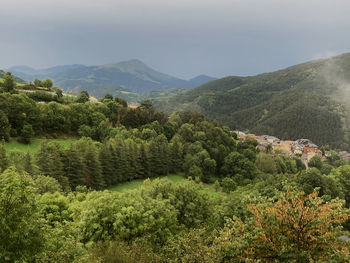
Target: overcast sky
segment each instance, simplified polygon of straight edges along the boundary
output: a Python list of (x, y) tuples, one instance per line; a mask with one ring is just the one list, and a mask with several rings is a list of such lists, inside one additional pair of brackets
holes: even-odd
[(325, 57), (350, 51), (350, 0), (157, 0), (0, 0), (0, 69), (16, 65), (27, 65), (37, 68), (68, 64), (80, 64), (93, 65), (117, 62), (137, 58), (157, 70), (183, 78), (190, 78), (196, 75), (203, 74), (219, 77), (230, 75), (250, 75), (278, 69), (316, 58)]

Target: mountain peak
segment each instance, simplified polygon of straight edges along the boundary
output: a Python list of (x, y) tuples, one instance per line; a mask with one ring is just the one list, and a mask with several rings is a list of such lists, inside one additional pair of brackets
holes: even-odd
[(138, 64), (147, 65), (145, 63), (138, 59), (131, 59), (129, 60), (120, 62), (117, 64), (123, 63)]

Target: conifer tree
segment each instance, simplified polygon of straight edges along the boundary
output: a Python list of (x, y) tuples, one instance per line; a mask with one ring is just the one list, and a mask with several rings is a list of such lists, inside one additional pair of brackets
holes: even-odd
[(160, 153), (160, 148), (158, 144), (154, 139), (150, 144), (150, 166), (151, 176), (154, 177), (161, 175), (162, 175), (162, 165)]
[(113, 185), (119, 183), (117, 182), (121, 182), (121, 172), (119, 167), (120, 161), (119, 155), (118, 155), (117, 151), (116, 146), (115, 146), (111, 144), (108, 146), (111, 157), (111, 165), (112, 173), (111, 184)]
[(144, 175), (144, 171), (141, 158), (140, 157), (140, 151), (138, 145), (139, 144), (133, 143), (132, 151), (135, 165), (135, 178), (142, 179)]
[(118, 171), (120, 182), (128, 181), (127, 180), (128, 178), (129, 164), (127, 157), (127, 147), (125, 143), (119, 142), (117, 146), (118, 165)]
[(141, 165), (140, 168), (140, 177), (142, 173), (142, 178), (146, 178), (150, 177), (150, 163), (148, 154), (146, 150), (145, 144), (143, 143), (141, 143), (138, 160)]
[(127, 180), (129, 181), (134, 179), (137, 178), (137, 157), (135, 154), (133, 144), (135, 143), (131, 142), (128, 142), (127, 151), (126, 150), (127, 155), (128, 165), (127, 176)]
[(87, 186), (93, 189), (101, 189), (105, 186), (105, 182), (104, 182), (102, 173), (101, 164), (98, 158), (98, 156), (96, 148), (94, 145), (89, 145), (89, 146), (86, 153), (85, 152), (85, 156), (84, 165), (85, 163), (84, 172), (84, 178), (86, 186)]
[(64, 179), (64, 167), (60, 147), (56, 143), (50, 144), (46, 142), (43, 142), (40, 147), (36, 155), (36, 163), (39, 168), (40, 173), (46, 176), (54, 177), (61, 185), (64, 189), (68, 189), (69, 185), (67, 184), (67, 180)]
[(84, 165), (80, 156), (78, 152), (75, 148), (71, 146), (66, 152), (65, 150), (64, 163), (64, 176), (68, 178), (70, 187), (74, 190), (79, 185), (83, 185), (84, 183), (83, 173)]
[(109, 148), (105, 143), (101, 148), (99, 152), (99, 159), (101, 164), (102, 174), (106, 185), (112, 185), (113, 183), (113, 174), (114, 176), (113, 170), (112, 155)]
[(180, 172), (182, 170), (183, 160), (183, 147), (178, 137), (175, 137), (171, 144), (170, 149), (170, 161), (169, 159), (170, 164), (169, 171), (176, 173)]
[(150, 145), (150, 160), (151, 170), (152, 176), (157, 176), (164, 175), (168, 173), (168, 143), (166, 137), (163, 135), (159, 135), (161, 136), (157, 136), (154, 140), (153, 139)]
[(40, 146), (36, 154), (36, 163), (39, 169), (40, 173), (46, 176), (51, 176), (51, 167), (53, 165), (49, 162), (48, 155), (48, 143), (45, 141), (43, 141)]
[(168, 142), (165, 136), (163, 134), (162, 137), (164, 137), (165, 140), (162, 140), (161, 144), (160, 145), (160, 154), (162, 158), (161, 158), (163, 170), (162, 173), (163, 174), (165, 175), (169, 173), (169, 149)]

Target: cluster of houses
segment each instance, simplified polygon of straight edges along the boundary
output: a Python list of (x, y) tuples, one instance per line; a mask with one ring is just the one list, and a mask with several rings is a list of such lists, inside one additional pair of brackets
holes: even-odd
[[(268, 135), (263, 135), (259, 136), (252, 134), (247, 134), (240, 131), (235, 131), (237, 135), (240, 140), (244, 140), (248, 138), (252, 138), (256, 140), (258, 144), (257, 148), (261, 151), (267, 152), (271, 151), (272, 152), (278, 152), (287, 156), (292, 157), (300, 157), (304, 164), (307, 166), (310, 159), (316, 155), (322, 157), (322, 152), (320, 151), (318, 146), (308, 139), (299, 139), (295, 141), (287, 140), (281, 140), (276, 137)], [(350, 154), (346, 152), (343, 154), (347, 153), (350, 160)]]

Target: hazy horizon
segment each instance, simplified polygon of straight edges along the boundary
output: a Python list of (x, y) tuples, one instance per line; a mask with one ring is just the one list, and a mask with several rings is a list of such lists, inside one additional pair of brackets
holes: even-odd
[(39, 0), (14, 0), (2, 4), (0, 12), (0, 30), (2, 34), (0, 45), (1, 55), (0, 68), (5, 69), (15, 66), (22, 65), (38, 68), (75, 64), (92, 65), (108, 64), (133, 59), (139, 59), (156, 70), (181, 78), (187, 79), (203, 74), (215, 77), (222, 77), (230, 75), (250, 75), (277, 70), (314, 59), (332, 56), (350, 51), (350, 37), (347, 32), (350, 24), (347, 14), (350, 9), (350, 3), (343, 0), (324, 1), (316, 0), (305, 1), (299, 0), (287, 0), (283, 1), (273, 0), (187, 0), (169, 1), (151, 0), (147, 1), (135, 0), (103, 0), (99, 1), (85, 0), (53, 0), (49, 1)]

